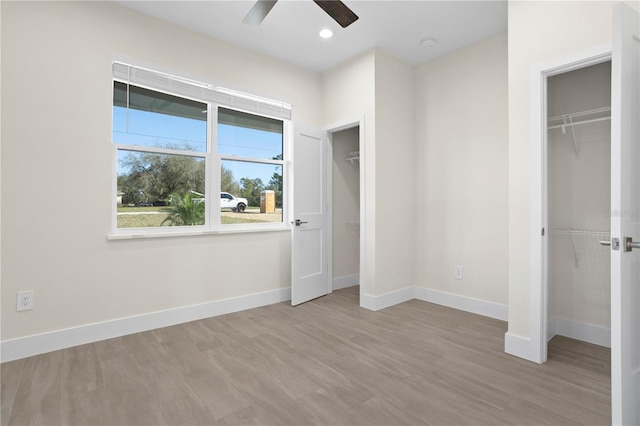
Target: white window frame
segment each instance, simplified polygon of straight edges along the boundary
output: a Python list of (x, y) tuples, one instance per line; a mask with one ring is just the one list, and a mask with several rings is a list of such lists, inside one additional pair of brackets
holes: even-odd
[[(216, 197), (217, 208), (216, 209), (217, 223), (221, 230), (238, 230), (242, 231), (278, 229), (291, 229), (287, 224), (287, 214), (289, 210), (287, 202), (288, 198), (288, 163), (287, 146), (289, 145), (290, 121), (279, 118), (243, 110), (219, 104), (211, 104), (213, 111), (209, 117), (217, 117), (213, 122), (213, 126), (216, 130), (212, 130), (211, 135), (215, 133), (216, 137), (212, 138), (211, 151), (216, 157), (216, 180), (217, 194), (221, 193), (221, 184), (220, 182), (222, 161), (226, 160), (233, 161), (239, 161), (260, 164), (280, 165), (282, 167), (283, 179), (283, 197), (282, 218), (281, 222), (250, 223), (242, 224), (221, 224), (220, 213), (220, 198)], [(218, 154), (217, 149), (217, 119), (219, 107), (247, 113), (258, 116), (277, 119), (283, 121), (283, 160), (276, 160), (263, 158), (239, 156), (226, 154)]]
[[(111, 137), (113, 157), (112, 176), (112, 227), (107, 239), (118, 239), (183, 236), (241, 232), (289, 231), (292, 180), (291, 173), (291, 148), (292, 140), (291, 105), (285, 103), (230, 90), (156, 71), (119, 62), (114, 62), (112, 85), (116, 81), (175, 96), (207, 104), (207, 145), (206, 152), (189, 151), (115, 143)], [(205, 164), (205, 225), (126, 228), (117, 228), (117, 201), (115, 196), (117, 189), (118, 151), (146, 152), (204, 158)], [(233, 224), (221, 224), (220, 191), (221, 193), (221, 165), (223, 160), (240, 161), (263, 164), (281, 165), (283, 175), (283, 193), (282, 222), (276, 222)], [(277, 160), (238, 156), (218, 153), (217, 146), (218, 107), (283, 121), (283, 160)], [(113, 132), (113, 116), (111, 130)]]

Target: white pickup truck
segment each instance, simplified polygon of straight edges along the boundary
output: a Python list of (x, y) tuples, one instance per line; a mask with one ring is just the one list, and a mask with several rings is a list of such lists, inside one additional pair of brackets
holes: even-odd
[(227, 192), (221, 192), (220, 199), (221, 210), (227, 208), (233, 211), (244, 212), (248, 203), (246, 198), (235, 197), (231, 194)]

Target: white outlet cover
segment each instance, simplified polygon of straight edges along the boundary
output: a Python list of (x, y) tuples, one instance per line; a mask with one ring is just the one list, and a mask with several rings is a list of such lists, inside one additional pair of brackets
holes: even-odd
[(29, 310), (33, 309), (33, 302), (34, 296), (33, 291), (21, 291), (17, 293), (17, 311), (22, 311)]
[(462, 280), (463, 278), (463, 266), (457, 265), (455, 265), (454, 270), (454, 277), (455, 279)]

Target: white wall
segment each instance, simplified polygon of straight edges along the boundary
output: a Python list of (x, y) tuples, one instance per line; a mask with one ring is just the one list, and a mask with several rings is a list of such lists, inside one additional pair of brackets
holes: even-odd
[(360, 167), (364, 167), (365, 183), (364, 195), (365, 199), (365, 223), (361, 225), (361, 232), (365, 232), (365, 276), (361, 278), (361, 293), (374, 298), (383, 294), (396, 291), (413, 285), (413, 213), (412, 209), (403, 209), (390, 202), (390, 194), (395, 193), (398, 198), (405, 200), (410, 199), (413, 189), (414, 111), (414, 68), (378, 50), (373, 50), (323, 75), (324, 121), (326, 126), (364, 117), (364, 140), (360, 143), (365, 147), (361, 152)]
[[(417, 134), (414, 187), (416, 246), (415, 281), (418, 286), (505, 305), (507, 301), (508, 228), (507, 79), (507, 34), (501, 34), (427, 63), (418, 68), (416, 89), (417, 97), (416, 116)], [(464, 269), (464, 280), (453, 279), (454, 265), (462, 265)]]
[(525, 347), (531, 336), (530, 325), (530, 222), (530, 122), (531, 118), (530, 75), (533, 65), (611, 41), (612, 29), (612, 9), (616, 2), (590, 2), (586, 1), (564, 2), (510, 1), (508, 11), (509, 113), (509, 328), (508, 335), (520, 340)]
[(364, 120), (363, 132), (364, 136), (361, 144), (365, 146), (361, 153), (360, 167), (364, 167), (365, 181), (365, 191), (359, 195), (365, 197), (365, 222), (360, 224), (360, 231), (366, 233), (365, 251), (366, 263), (363, 267), (364, 271), (364, 277), (360, 276), (361, 294), (375, 294), (376, 269), (376, 212), (375, 208), (376, 192), (376, 146), (375, 71), (376, 51), (370, 51), (322, 75), (323, 113), (323, 125), (330, 126), (347, 121)]
[[(0, 241), (2, 241), (2, 229), (3, 225), (2, 218), (2, 175), (1, 171), (2, 157), (2, 102), (0, 102)], [(2, 244), (0, 244), (0, 290), (2, 287), (2, 251)], [(2, 97), (2, 56), (0, 53), (0, 100)], [(1, 53), (2, 39), (2, 7), (0, 7), (0, 51)], [(3, 310), (2, 305), (0, 302), (0, 319), (2, 318), (2, 314)], [(1, 341), (1, 334), (0, 339)]]
[(376, 51), (375, 69), (376, 145), (376, 279), (375, 295), (379, 295), (414, 286), (413, 274), (416, 210), (412, 207), (415, 203), (414, 154), (416, 148), (415, 133), (415, 68), (408, 65), (380, 51)]
[[(115, 55), (130, 57), (188, 77), (293, 103), (295, 122), (320, 127), (321, 83), (318, 74), (214, 40), (132, 11), (110, 2), (2, 2), (2, 290), (2, 340), (238, 296), (290, 287), (290, 233), (279, 232), (118, 241), (107, 241), (106, 236), (110, 232), (113, 166), (111, 140), (111, 63)], [(35, 290), (35, 309), (19, 313), (14, 309), (17, 290)]]
[(333, 156), (333, 189), (332, 206), (333, 214), (332, 218), (333, 232), (332, 274), (334, 279), (350, 277), (359, 274), (360, 238), (359, 228), (360, 210), (359, 162), (353, 162), (345, 160), (350, 154), (359, 150), (359, 126), (334, 133), (332, 138)]
[[(604, 236), (584, 234), (568, 234), (562, 230), (572, 229), (610, 232), (610, 220), (608, 212), (610, 207), (611, 145), (611, 121), (601, 121), (573, 127), (579, 148), (579, 158), (575, 153), (573, 135), (569, 127), (564, 135), (561, 129), (550, 129), (548, 139), (549, 207), (549, 269), (548, 294), (549, 314), (551, 329), (560, 320), (568, 320), (585, 328), (592, 326), (610, 329), (610, 249), (598, 244), (598, 240), (609, 239)], [(611, 102), (611, 62), (600, 64), (548, 78), (548, 115), (552, 117), (609, 106)], [(567, 330), (557, 329), (560, 334), (567, 335)]]

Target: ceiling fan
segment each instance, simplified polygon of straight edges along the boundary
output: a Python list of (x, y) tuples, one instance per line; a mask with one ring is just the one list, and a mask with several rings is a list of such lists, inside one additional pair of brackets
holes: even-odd
[[(350, 25), (358, 19), (358, 16), (341, 1), (337, 0), (312, 0), (318, 5), (343, 28), (345, 28)], [(259, 25), (265, 18), (277, 2), (279, 0), (257, 0), (257, 1), (242, 21), (246, 24)]]

